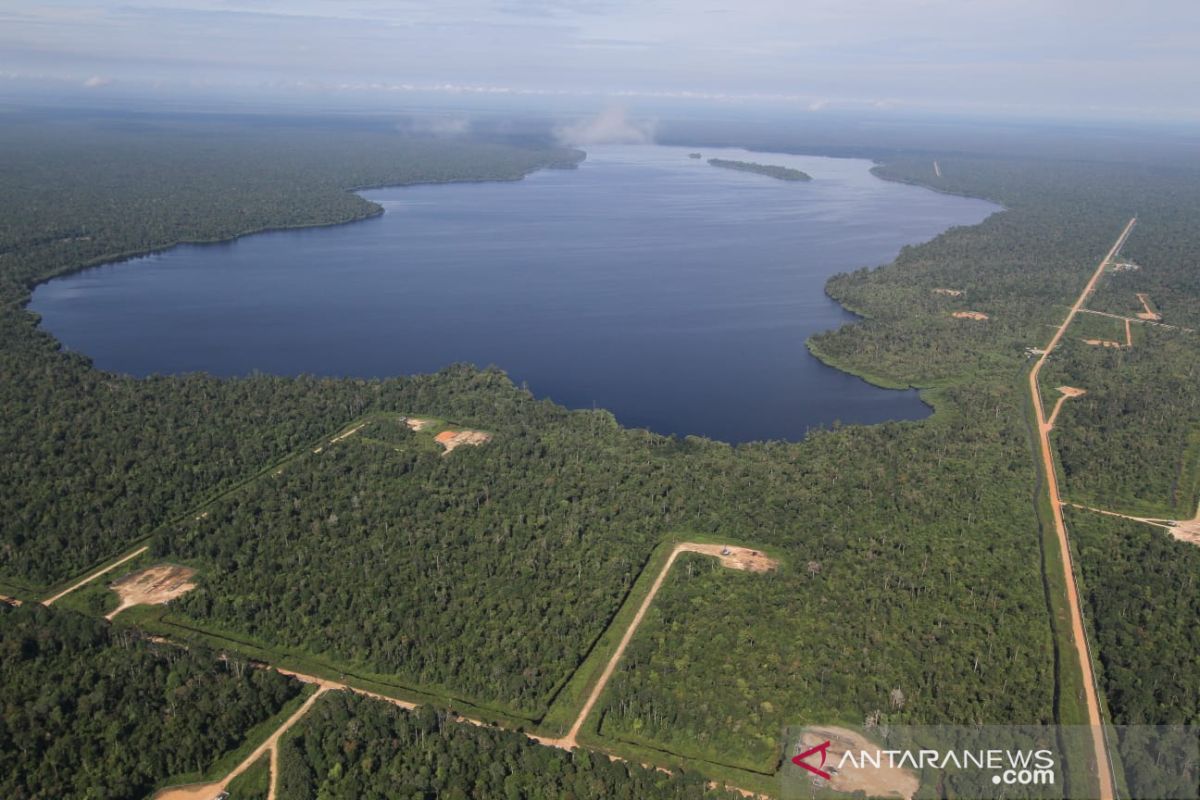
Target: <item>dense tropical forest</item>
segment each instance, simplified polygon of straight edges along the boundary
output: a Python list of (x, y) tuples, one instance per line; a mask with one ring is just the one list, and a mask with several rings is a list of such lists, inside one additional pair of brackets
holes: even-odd
[(1055, 387), (1066, 385), (1084, 389), (1088, 394), (1066, 401), (1053, 435), (1061, 460), (1064, 496), (1075, 503), (1149, 516), (1191, 519), (1196, 514), (1200, 492), (1200, 391), (1200, 336), (1146, 324), (1138, 327), (1133, 348), (1110, 348), (1088, 345), (1074, 325), (1043, 379), (1045, 397), (1057, 398)]
[(811, 176), (801, 170), (775, 165), (768, 165), (745, 161), (713, 158), (709, 158), (707, 163), (712, 166), (739, 171), (748, 172), (787, 181), (812, 181)]
[(1200, 548), (1172, 539), (1164, 529), (1071, 509), (1067, 518), (1078, 549), (1085, 583), (1084, 595), (1088, 604), (1103, 667), (1102, 677), (1114, 722), (1123, 725), (1154, 724), (1200, 724), (1200, 627), (1195, 623), (1200, 616)]
[(537, 745), (522, 735), (449, 721), (427, 706), (413, 713), (346, 693), (328, 693), (281, 741), (278, 797), (282, 800), (358, 800), (364, 798), (475, 800), (549, 800), (553, 798), (651, 800), (707, 797), (730, 800), (741, 795), (706, 787), (707, 780), (698, 774), (670, 774), (579, 750), (573, 753)]
[(301, 690), (300, 684), (275, 672), (256, 669), (236, 660), (218, 660), (215, 652), (151, 643), (130, 630), (119, 630), (91, 617), (32, 606), (0, 606), (0, 796), (14, 800), (89, 797), (140, 799), (169, 778), (199, 777), (222, 755), (237, 748), (255, 725), (271, 717)]
[[(1008, 210), (901, 252), (894, 264), (834, 278), (827, 290), (866, 319), (809, 342), (821, 359), (890, 386), (920, 386), (938, 412), (928, 421), (815, 431), (804, 442), (737, 445), (622, 429), (606, 411), (567, 411), (513, 385), (502, 372), (457, 365), (434, 375), (371, 381), (256, 376), (228, 381), (197, 375), (136, 380), (95, 370), (82, 357), (62, 352), (21, 307), (34, 283), (61, 272), (182, 241), (208, 241), (264, 228), (345, 222), (378, 212), (348, 188), (435, 180), (516, 179), (538, 167), (573, 165), (574, 151), (404, 137), (384, 128), (168, 119), (13, 118), (0, 129), (0, 405), (0, 593), (31, 599), (143, 541), (154, 558), (195, 566), (199, 587), (156, 616), (126, 612), (110, 627), (84, 619), (88, 652), (137, 655), (143, 665), (193, 657), (140, 642), (135, 626), (175, 625), (202, 641), (303, 658), (425, 692), (439, 705), (492, 707), (534, 728), (604, 632), (660, 541), (699, 536), (770, 548), (782, 567), (763, 576), (730, 571), (699, 555), (676, 563), (582, 738), (645, 762), (670, 754), (694, 758), (697, 770), (773, 773), (781, 727), (799, 722), (1077, 722), (1079, 711), (1047, 542), (1024, 385), (1030, 348), (1040, 347), (1133, 211), (1143, 218), (1126, 252), (1141, 268), (1105, 278), (1094, 307), (1127, 314), (1129, 291), (1149, 291), (1165, 321), (1196, 328), (1199, 174), (1190, 166), (939, 154), (940, 179), (925, 155), (882, 154), (881, 176), (997, 200)], [(464, 726), (333, 695), (284, 742), (285, 796), (367, 796), (392, 774), (420, 792), (534, 792), (523, 775), (545, 774), (576, 796), (695, 796), (698, 785)], [(1195, 508), (1197, 337), (1145, 328), (1131, 350), (1089, 348), (1069, 340), (1044, 374), (1090, 390), (1065, 406), (1053, 441), (1061, 453), (1065, 492), (1100, 502)], [(1115, 719), (1165, 723), (1196, 719), (1195, 609), (1186, 599), (1190, 552), (1152, 529), (1071, 515), (1106, 691)], [(232, 743), (239, 723), (271, 714), (287, 696), (215, 688), (232, 717), (175, 762), (146, 745), (146, 767), (129, 773), (144, 789), (179, 771), (201, 770)], [(493, 434), (490, 442), (443, 457), (435, 443), (400, 423), (400, 414), (432, 415)], [(26, 632), (76, 616), (0, 609), (0, 634), (24, 654)], [(52, 717), (48, 747), (89, 737), (99, 722)], [(314, 442), (367, 415), (369, 427), (315, 454)], [(145, 688), (121, 707), (159, 714), (162, 691)], [(1173, 567), (1121, 588), (1122, 569), (1152, 570), (1164, 559)], [(1146, 653), (1163, 665), (1149, 687), (1137, 675)], [(467, 756), (473, 746), (501, 754), (495, 769)], [(1132, 635), (1154, 643), (1131, 657), (1121, 650)], [(66, 664), (54, 664), (63, 687), (82, 686)], [(24, 759), (15, 739), (6, 739), (0, 759)], [(194, 671), (223, 670), (194, 649)], [(770, 143), (776, 150), (813, 151), (796, 139)], [(248, 794), (262, 789), (261, 768), (245, 775)], [(699, 145), (763, 144), (749, 136)], [(173, 667), (140, 670), (168, 681)]]

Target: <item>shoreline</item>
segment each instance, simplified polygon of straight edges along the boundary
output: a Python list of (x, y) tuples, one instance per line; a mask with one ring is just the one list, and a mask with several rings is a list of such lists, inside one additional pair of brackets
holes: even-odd
[[(532, 168), (512, 178), (458, 179), (404, 183), (370, 183), (348, 187), (341, 191), (356, 197), (364, 204), (363, 212), (338, 219), (246, 229), (221, 238), (179, 240), (156, 247), (101, 256), (54, 272), (26, 285), (27, 295), (13, 305), (31, 317), (35, 331), (50, 338), (56, 351), (87, 360), (88, 368), (107, 375), (137, 381), (180, 378), (187, 375), (205, 375), (222, 382), (243, 380), (251, 375), (221, 375), (204, 370), (158, 373), (141, 376), (96, 367), (87, 353), (67, 349), (54, 333), (42, 326), (42, 316), (29, 308), (35, 289), (51, 281), (101, 267), (120, 264), (164, 253), (177, 247), (221, 245), (259, 234), (316, 229), (352, 224), (378, 218), (387, 212), (383, 205), (362, 196), (363, 192), (401, 188), (465, 184), (516, 183), (544, 170), (578, 168), (589, 156), (583, 149), (571, 148), (576, 160), (569, 163), (552, 163)], [(804, 340), (805, 352), (822, 366), (859, 379), (876, 389), (887, 391), (914, 391), (927, 413), (919, 417), (902, 416), (877, 422), (851, 422), (843, 424), (868, 426), (895, 422), (919, 423), (932, 419), (938, 408), (923, 395), (926, 387), (900, 381), (854, 366), (823, 351), (814, 340), (823, 334), (868, 319), (869, 315), (844, 303), (828, 292), (829, 283), (846, 271), (842, 270), (825, 277), (823, 294), (840, 309), (856, 318), (830, 329), (813, 333)], [(993, 214), (1007, 209), (986, 198), (942, 190), (918, 181), (905, 180), (879, 173), (885, 164), (873, 158), (815, 152), (795, 153), (722, 145), (723, 149), (737, 149), (765, 155), (805, 156), (869, 163), (867, 170), (875, 179), (934, 191), (943, 194), (992, 203), (1000, 207)], [(760, 445), (769, 442), (802, 443), (812, 431), (829, 430), (828, 424), (811, 427), (799, 438), (756, 439), (736, 442), (694, 434), (663, 433), (644, 427), (620, 425), (628, 430), (644, 430), (656, 436), (681, 439), (693, 436), (729, 446)], [(305, 374), (261, 373), (284, 379), (293, 379), (308, 375), (339, 381), (367, 379), (360, 376)], [(928, 239), (900, 244), (900, 248), (918, 246), (935, 240), (955, 226), (951, 225)], [(386, 380), (411, 377), (427, 373), (416, 372), (374, 377), (370, 380)], [(874, 268), (895, 265), (894, 258)], [(659, 145), (669, 147), (687, 147), (696, 145)], [(586, 410), (567, 407), (569, 411)]]

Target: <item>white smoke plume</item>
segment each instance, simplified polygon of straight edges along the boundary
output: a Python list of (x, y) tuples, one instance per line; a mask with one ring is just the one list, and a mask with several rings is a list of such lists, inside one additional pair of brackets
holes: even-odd
[(634, 121), (629, 119), (625, 109), (619, 106), (610, 106), (595, 117), (557, 128), (555, 132), (558, 139), (563, 145), (628, 144), (642, 144), (653, 143), (655, 123), (648, 121)]

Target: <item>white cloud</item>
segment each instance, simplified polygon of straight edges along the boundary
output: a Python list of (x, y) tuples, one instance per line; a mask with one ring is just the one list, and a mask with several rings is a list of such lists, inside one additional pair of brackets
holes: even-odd
[(93, 89), (104, 87), (112, 83), (112, 78), (96, 75), (94, 75), (84, 80), (82, 84), (84, 88)]
[(631, 121), (623, 107), (611, 105), (595, 117), (558, 128), (555, 133), (561, 143), (568, 145), (611, 144), (640, 144), (652, 142), (654, 137), (654, 123), (646, 121)]

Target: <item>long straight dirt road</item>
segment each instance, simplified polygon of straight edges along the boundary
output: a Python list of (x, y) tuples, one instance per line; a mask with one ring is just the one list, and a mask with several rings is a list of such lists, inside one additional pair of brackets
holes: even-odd
[(49, 606), (66, 595), (87, 584), (147, 551), (149, 546), (142, 546), (119, 560), (90, 574), (58, 593), (42, 601), (43, 605)]
[(1060, 548), (1071, 619), (1072, 636), (1081, 666), (1081, 673), (1093, 743), (1100, 800), (1112, 800), (1115, 796), (1112, 767), (1106, 743), (1098, 695), (1092, 668), (1092, 663), (1072, 561), (1055, 466), (1055, 461), (1049, 437), (1049, 428), (1039, 386), (1039, 375), (1047, 360), (1061, 341), (1068, 327), (1090, 297), (1111, 261), (1124, 245), (1136, 222), (1135, 216), (1127, 224), (1097, 268), (1029, 374), (1029, 387), (1036, 417), (1042, 463), (1057, 537)]

